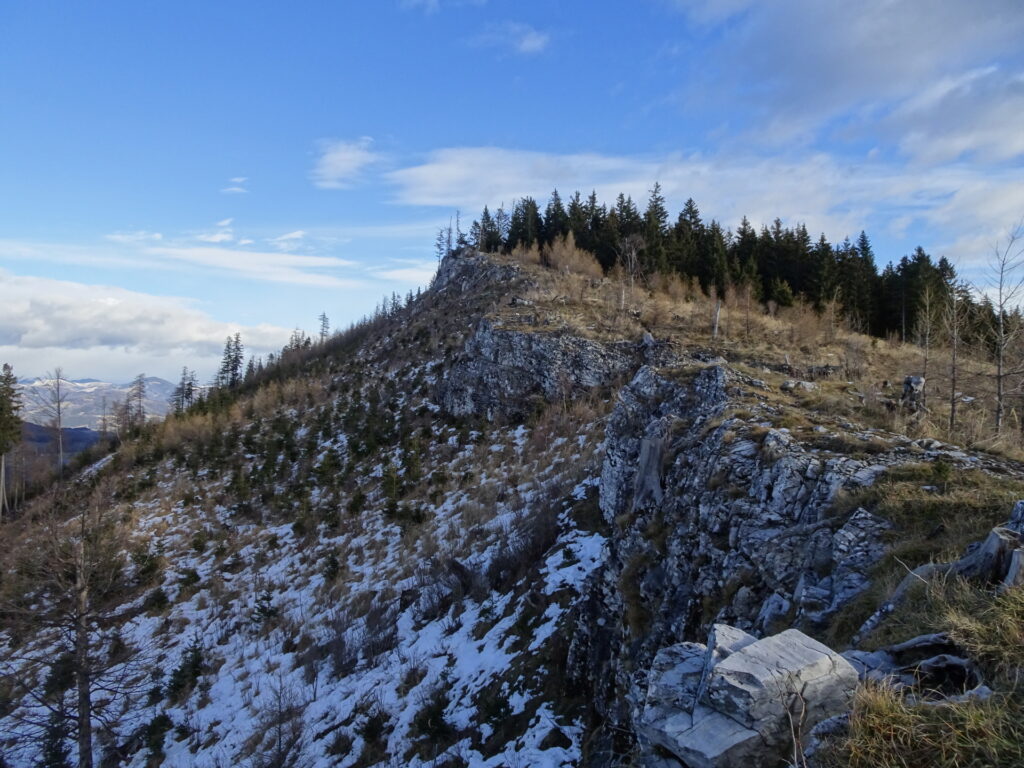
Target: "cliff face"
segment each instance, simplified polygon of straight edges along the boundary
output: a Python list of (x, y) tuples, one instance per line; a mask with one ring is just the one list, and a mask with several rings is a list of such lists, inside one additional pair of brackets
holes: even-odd
[[(602, 340), (575, 331), (529, 297), (537, 282), (524, 267), (463, 254), (443, 261), (432, 289), (397, 316), (312, 361), (292, 379), (266, 386), (221, 413), (194, 419), (134, 449), (91, 470), (90, 478), (114, 485), (132, 543), (121, 590), (97, 617), (96, 653), (110, 653), (114, 638), (135, 653), (140, 683), (117, 701), (122, 713), (103, 746), (112, 764), (177, 766), (256, 765), (628, 765), (677, 765), (651, 751), (643, 714), (675, 669), (700, 642), (707, 676), (716, 644), (705, 642), (713, 625), (730, 624), (751, 641), (793, 628), (819, 637), (840, 610), (865, 589), (871, 565), (884, 553), (888, 524), (865, 510), (833, 513), (835, 496), (872, 483), (887, 468), (937, 454), (966, 467), (977, 458), (831, 419), (793, 422), (794, 396), (721, 360), (646, 337)], [(65, 638), (41, 626), (29, 640), (0, 625), (10, 649), (0, 671), (70, 705), (71, 688), (54, 690), (46, 660), (65, 652)], [(30, 723), (45, 718), (45, 706), (9, 686), (0, 690), (0, 755), (14, 765), (33, 763), (42, 750)], [(870, 446), (853, 457), (847, 446)]]
[[(778, 390), (721, 362), (708, 362), (652, 342), (604, 343), (563, 335), (547, 335), (497, 328), (483, 321), (469, 340), (444, 381), (441, 401), (451, 413), (515, 419), (536, 409), (537, 398), (556, 403), (587, 387), (604, 387), (615, 400), (604, 429), (597, 501), (608, 531), (606, 556), (585, 585), (568, 627), (570, 677), (588, 692), (595, 727), (583, 758), (586, 765), (617, 765), (638, 749), (639, 722), (650, 683), (649, 672), (658, 651), (683, 641), (703, 641), (713, 623), (724, 623), (764, 637), (792, 627), (821, 636), (837, 613), (868, 588), (870, 570), (884, 554), (890, 524), (862, 508), (842, 514), (832, 511), (837, 496), (869, 485), (890, 468), (940, 457), (970, 467), (981, 460), (931, 442), (859, 430), (849, 422), (794, 431), (773, 425), (779, 420)], [(854, 458), (842, 449), (872, 440), (870, 453)], [(766, 765), (775, 759), (770, 749), (762, 756)], [(817, 385), (800, 383), (794, 389), (814, 390)], [(607, 389), (628, 374), (628, 383)], [(836, 433), (850, 440), (835, 444)]]

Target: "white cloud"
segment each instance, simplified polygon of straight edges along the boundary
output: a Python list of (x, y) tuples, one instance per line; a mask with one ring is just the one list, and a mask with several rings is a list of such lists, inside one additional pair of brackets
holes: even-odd
[(231, 226), (233, 222), (233, 218), (226, 218), (216, 223), (216, 226), (222, 228)]
[(238, 186), (231, 186), (220, 189), (221, 193), (228, 194), (244, 194), (248, 193), (248, 190), (242, 187)]
[(550, 42), (550, 35), (527, 24), (515, 22), (501, 22), (489, 24), (482, 33), (472, 39), (471, 43), (475, 45), (499, 48), (523, 55), (537, 54), (545, 50)]
[(418, 286), (427, 285), (433, 277), (437, 269), (437, 261), (433, 259), (427, 260), (396, 260), (396, 266), (373, 270), (374, 277)]
[(306, 235), (306, 232), (302, 230), (296, 230), (267, 240), (272, 246), (283, 251), (293, 251), (298, 249)]
[[(23, 261), (31, 265), (43, 263), (73, 264), (91, 267), (109, 267), (132, 270), (162, 270), (188, 272), (203, 269), (264, 282), (341, 287), (353, 287), (363, 285), (353, 271), (357, 263), (337, 257), (235, 249), (216, 245), (189, 245), (186, 240), (157, 244), (148, 243), (130, 243), (97, 247), (0, 240), (0, 259)], [(242, 245), (252, 245), (252, 239), (238, 243)]]
[(359, 177), (363, 170), (379, 161), (382, 157), (371, 149), (373, 141), (371, 137), (362, 137), (355, 140), (327, 140), (320, 143), (320, 154), (310, 174), (312, 180), (315, 186), (326, 189), (342, 189), (351, 186)]
[(233, 249), (210, 246), (162, 246), (145, 248), (144, 253), (175, 263), (210, 269), (260, 281), (307, 285), (342, 287), (353, 287), (361, 284), (357, 278), (335, 274), (339, 270), (350, 272), (354, 262), (334, 257)]
[(812, 233), (825, 232), (833, 241), (872, 227), (905, 228), (915, 223), (929, 226), (935, 239), (925, 246), (966, 261), (984, 256), (971, 249), (968, 235), (997, 231), (1024, 211), (1024, 189), (1013, 167), (998, 171), (961, 165), (927, 168), (911, 168), (874, 161), (851, 163), (825, 153), (766, 158), (729, 152), (710, 155), (619, 156), (594, 154), (559, 154), (486, 147), (464, 147), (436, 150), (423, 163), (389, 172), (388, 179), (395, 185), (398, 203), (463, 209), (469, 219), (486, 204), (492, 207), (530, 194), (544, 204), (551, 190), (558, 186), (564, 197), (578, 189), (585, 194), (594, 188), (602, 200), (611, 201), (620, 191), (632, 196), (642, 208), (654, 181), (659, 181), (671, 205), (678, 210), (687, 197), (694, 197), (706, 215), (733, 227), (744, 214), (758, 227), (783, 214), (790, 223), (805, 222)]
[(111, 234), (105, 235), (105, 239), (119, 243), (136, 243), (150, 241), (159, 241), (163, 237), (161, 233), (157, 233), (140, 230), (139, 231), (123, 232), (116, 232)]
[(265, 324), (250, 326), (218, 322), (184, 298), (158, 296), (105, 285), (92, 285), (48, 278), (16, 275), (0, 269), (0, 358), (13, 363), (20, 375), (36, 375), (59, 364), (78, 375), (130, 376), (142, 369), (164, 376), (185, 364), (195, 367), (218, 357), (225, 336), (240, 331), (248, 349), (262, 354), (280, 347), (290, 334), (287, 329)]
[(236, 177), (233, 177), (228, 180), (234, 184), (241, 184), (247, 181), (249, 177), (240, 176)]
[(249, 245), (254, 243), (254, 240), (246, 238), (244, 238), (238, 241), (238, 245), (242, 246)]
[[(1013, 76), (1022, 70), (1020, 39), (1024, 39), (1024, 17), (1018, 0), (944, 0), (864, 0), (854, 3), (789, 0), (758, 4), (745, 0), (675, 0), (691, 22), (722, 23), (710, 48), (699, 51), (700, 60), (717, 62), (705, 77), (695, 77), (683, 86), (678, 99), (686, 109), (699, 109), (710, 123), (719, 122), (748, 142), (791, 145), (794, 140), (808, 142), (839, 139), (861, 140), (874, 135), (879, 127), (903, 131), (895, 140), (918, 159), (949, 158), (964, 152), (995, 150), (1001, 139), (986, 132), (994, 118), (1021, 117), (1019, 100), (1004, 103)], [(945, 98), (942, 112), (907, 109), (899, 122), (885, 121), (889, 113), (911, 104), (940, 81), (964, 84), (962, 77), (1001, 63), (1004, 73), (1000, 87), (971, 87), (970, 108), (951, 114), (959, 106)], [(945, 123), (950, 116), (956, 123), (954, 138), (944, 143)]]
[(942, 78), (895, 109), (885, 123), (898, 138), (901, 149), (920, 163), (940, 163), (967, 157), (993, 162), (1010, 160), (1024, 155), (1024, 72), (1005, 72), (995, 65), (965, 72), (958, 76)]
[(229, 228), (215, 233), (203, 233), (196, 236), (196, 239), (205, 242), (214, 243), (229, 242), (234, 239), (232, 231)]

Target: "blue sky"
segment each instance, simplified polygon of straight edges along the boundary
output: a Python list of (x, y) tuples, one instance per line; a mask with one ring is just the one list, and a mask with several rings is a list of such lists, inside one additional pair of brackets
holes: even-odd
[(55, 2), (7, 0), (0, 5), (0, 358), (30, 376), (61, 364), (72, 377), (128, 378), (140, 371), (172, 378), (185, 363), (209, 376), (227, 333), (239, 330), (253, 352), (279, 348), (294, 327), (313, 329), (322, 310), (339, 326), (369, 312), (382, 294), (408, 291), (430, 278), (433, 234), (459, 208), (470, 221), (483, 205), (595, 188), (607, 200), (621, 190), (642, 201), (659, 180), (674, 212), (692, 195), (705, 215), (733, 227), (744, 213), (756, 224), (780, 217), (837, 240), (866, 228), (883, 262), (921, 245), (975, 275), (1000, 234), (1024, 215), (1024, 13), (1019, 0), (774, 0), (637, 0), (633, 3), (484, 0), (369, 0), (346, 2)]

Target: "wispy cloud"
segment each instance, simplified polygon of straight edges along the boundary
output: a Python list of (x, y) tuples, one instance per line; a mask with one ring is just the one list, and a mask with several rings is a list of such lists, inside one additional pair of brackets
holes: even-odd
[[(355, 287), (363, 284), (356, 262), (330, 255), (298, 254), (283, 251), (264, 251), (223, 246), (212, 240), (218, 237), (216, 233), (205, 236), (210, 245), (194, 245), (195, 240), (204, 236), (184, 238), (160, 243), (137, 241), (95, 246), (40, 243), (0, 240), (0, 258), (32, 264), (51, 263), (138, 270), (168, 270), (200, 273), (204, 270), (264, 282), (318, 286)], [(297, 231), (290, 234), (282, 243), (299, 243)], [(250, 237), (237, 242), (239, 246), (254, 244)]]
[(366, 136), (353, 140), (327, 140), (320, 142), (319, 155), (311, 172), (310, 176), (315, 186), (326, 189), (341, 189), (349, 187), (359, 178), (363, 170), (379, 161), (382, 157), (371, 149), (373, 142), (372, 138)]
[(249, 177), (241, 176), (237, 176), (229, 179), (229, 185), (221, 189), (220, 192), (224, 194), (246, 194), (249, 190), (243, 186), (247, 181)]
[(906, 228), (915, 223), (930, 227), (934, 241), (925, 244), (966, 262), (984, 255), (971, 249), (970, 238), (976, 232), (994, 232), (1024, 211), (1024, 189), (1013, 167), (998, 171), (961, 165), (922, 168), (871, 161), (853, 162), (825, 153), (767, 157), (737, 153), (643, 156), (548, 153), (488, 147), (465, 147), (436, 150), (422, 163), (390, 172), (386, 177), (395, 185), (398, 202), (411, 205), (429, 205), (472, 212), (529, 195), (543, 201), (555, 186), (564, 192), (596, 190), (600, 198), (611, 201), (620, 191), (631, 195), (642, 205), (653, 182), (659, 180), (666, 195), (677, 208), (691, 195), (708, 215), (734, 226), (744, 214), (756, 225), (766, 224), (782, 212), (789, 222), (805, 222), (812, 232), (824, 232), (833, 240), (855, 234), (862, 228)]
[(216, 226), (224, 228), (225, 227), (230, 227), (233, 222), (233, 218), (226, 218), (216, 223)]
[(296, 230), (267, 240), (268, 243), (283, 251), (292, 251), (297, 249), (306, 235), (305, 230)]
[(140, 230), (128, 232), (117, 232), (105, 235), (105, 239), (118, 243), (135, 243), (151, 241), (159, 241), (163, 237), (161, 233)]
[(437, 269), (437, 262), (433, 259), (420, 259), (416, 260), (409, 259), (405, 260), (395, 260), (395, 265), (373, 270), (372, 274), (376, 278), (418, 286), (428, 284), (433, 276)]
[(251, 279), (269, 282), (340, 287), (354, 287), (360, 284), (360, 279), (351, 275), (355, 262), (330, 256), (303, 255), (280, 252), (268, 252), (206, 246), (161, 246), (144, 248), (144, 252), (148, 255), (176, 263), (228, 273)]
[(213, 233), (203, 233), (196, 236), (196, 239), (203, 242), (214, 243), (231, 242), (234, 238), (233, 234), (230, 228)]
[(525, 23), (507, 21), (489, 24), (482, 32), (471, 39), (470, 43), (476, 46), (485, 47), (491, 47), (522, 55), (531, 55), (543, 52), (548, 46), (551, 39), (549, 33), (537, 29)]
[[(806, 145), (869, 140), (879, 132), (901, 131), (895, 142), (916, 159), (948, 158), (975, 151), (1020, 155), (1019, 141), (1011, 141), (1012, 150), (1000, 143), (1011, 132), (1000, 129), (1007, 121), (1020, 123), (1021, 40), (1024, 36), (1024, 18), (1018, 0), (986, 0), (983, 11), (974, 0), (900, 0), (863, 0), (857, 3), (824, 3), (817, 0), (782, 0), (770, 4), (747, 0), (674, 0), (692, 23), (722, 23), (699, 56), (719, 63), (704, 76), (691, 78), (681, 86), (676, 99), (689, 110), (698, 107), (709, 122), (721, 121), (739, 134), (738, 143), (790, 147), (797, 141)], [(941, 112), (920, 108), (921, 96), (941, 97)], [(947, 139), (946, 124), (952, 117), (955, 135)], [(987, 71), (988, 66), (1002, 61), (1000, 72)], [(828, 34), (807, 34), (811, 30), (829, 30)], [(886, 119), (899, 112), (899, 120)]]

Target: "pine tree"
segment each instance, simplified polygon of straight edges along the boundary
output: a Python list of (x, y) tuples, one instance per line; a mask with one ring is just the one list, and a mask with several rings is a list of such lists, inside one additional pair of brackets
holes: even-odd
[(180, 379), (173, 392), (169, 403), (174, 413), (180, 414), (187, 410), (195, 403), (198, 393), (198, 379), (196, 373), (187, 367), (183, 367)]
[(6, 458), (8, 453), (20, 442), (22, 421), (20, 417), (21, 397), (16, 378), (11, 365), (5, 363), (0, 370), (0, 521), (2, 521), (5, 509), (9, 511), (6, 495)]
[(328, 337), (330, 329), (329, 319), (326, 312), (322, 312), (318, 317), (319, 327), (319, 340), (321, 345), (325, 343)]
[(531, 196), (515, 202), (511, 217), (507, 244), (511, 248), (522, 246), (528, 248), (539, 241), (542, 224), (540, 217), (539, 208), (535, 200)]
[(507, 247), (510, 222), (510, 214), (505, 210), (503, 202), (494, 214), (494, 222), (498, 240), (498, 247), (503, 248)]
[(133, 381), (128, 393), (129, 411), (129, 421), (131, 427), (138, 428), (144, 426), (146, 417), (144, 404), (146, 393), (146, 381), (144, 373), (140, 373)]
[(664, 273), (668, 271), (668, 264), (666, 244), (666, 238), (668, 226), (668, 212), (665, 206), (665, 200), (661, 192), (660, 184), (656, 182), (651, 190), (647, 208), (644, 215), (645, 264), (648, 271)]
[(579, 191), (576, 191), (570, 199), (567, 208), (568, 228), (573, 234), (578, 247), (591, 252), (594, 250), (590, 241), (589, 217)]
[(543, 243), (550, 244), (567, 234), (569, 230), (569, 219), (557, 189), (554, 189), (545, 211), (543, 223), (542, 238)]
[(621, 237), (625, 238), (635, 234), (642, 234), (643, 228), (643, 220), (631, 197), (627, 197), (620, 193), (616, 202), (615, 211), (618, 218), (619, 229)]

